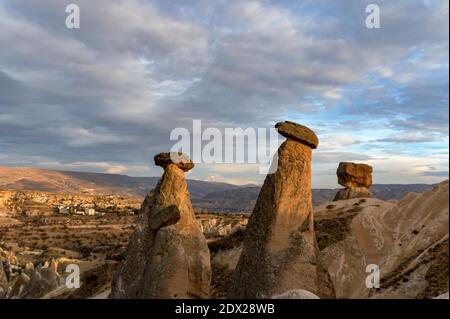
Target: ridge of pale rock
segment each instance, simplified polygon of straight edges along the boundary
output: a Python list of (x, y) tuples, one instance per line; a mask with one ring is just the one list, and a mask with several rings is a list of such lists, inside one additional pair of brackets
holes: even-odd
[[(449, 185), (448, 180), (439, 184), (432, 189), (420, 194), (410, 193), (399, 201), (384, 201), (372, 198), (342, 200), (317, 206), (314, 212), (317, 237), (322, 263), (330, 277), (337, 298), (433, 298), (448, 291), (448, 272), (449, 268), (448, 241), (449, 206), (448, 207)], [(380, 268), (380, 289), (369, 289), (366, 285), (367, 272), (366, 268), (369, 264), (376, 265)]]
[(272, 299), (320, 299), (318, 296), (306, 290), (300, 289), (293, 289), (277, 295), (272, 296)]
[(338, 179), (338, 183), (343, 186), (347, 188), (362, 187), (370, 188), (372, 184), (372, 175), (373, 169), (371, 165), (360, 163), (344, 162), (340, 162), (336, 172)]

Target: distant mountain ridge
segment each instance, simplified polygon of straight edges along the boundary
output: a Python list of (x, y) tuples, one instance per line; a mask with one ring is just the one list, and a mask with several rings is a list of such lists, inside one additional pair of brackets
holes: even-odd
[[(42, 191), (59, 193), (101, 195), (111, 194), (127, 196), (144, 197), (157, 183), (160, 177), (132, 177), (125, 175), (81, 172), (59, 171), (35, 168), (24, 168), (0, 167), (0, 189), (23, 190)], [(241, 186), (224, 183), (193, 180), (188, 180), (188, 186), (194, 208), (216, 212), (247, 212), (252, 210), (258, 196), (260, 188), (259, 186)], [(400, 199), (410, 192), (424, 192), (434, 186), (429, 184), (376, 184), (371, 187), (372, 193), (378, 198), (385, 200)], [(332, 200), (338, 189), (313, 189), (313, 206), (319, 205), (324, 202)]]
[[(109, 194), (144, 197), (157, 183), (160, 177), (132, 177), (125, 175), (99, 173), (79, 172), (50, 170), (37, 168), (24, 168), (0, 167), (0, 189), (23, 190), (44, 191), (48, 192), (98, 195)], [(217, 182), (208, 182), (196, 180), (188, 180), (189, 191), (192, 197), (202, 197), (207, 194), (214, 192), (241, 188), (241, 186)]]
[[(252, 211), (257, 199), (261, 187), (245, 187), (247, 188), (235, 189), (211, 193), (199, 199), (195, 198), (192, 200), (194, 207), (212, 211), (226, 211), (230, 212), (247, 211)], [(371, 190), (375, 197), (383, 200), (400, 199), (410, 192), (421, 193), (432, 188), (435, 185), (429, 184), (376, 184), (371, 186)], [(312, 189), (313, 206), (317, 206), (325, 202), (332, 201), (339, 188), (333, 189)]]

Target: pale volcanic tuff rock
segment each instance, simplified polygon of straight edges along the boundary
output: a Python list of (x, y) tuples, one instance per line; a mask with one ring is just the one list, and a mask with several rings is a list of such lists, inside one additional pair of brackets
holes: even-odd
[(30, 276), (25, 273), (20, 274), (18, 278), (12, 287), (10, 299), (13, 296), (18, 299), (32, 299), (41, 297), (47, 293), (57, 288), (60, 284), (60, 276), (57, 271), (58, 263), (54, 260), (52, 260), (51, 263), (47, 263), (43, 266), (29, 271)]
[(0, 299), (31, 299), (40, 298), (45, 294), (57, 288), (60, 284), (60, 280), (61, 278), (57, 271), (58, 266), (58, 262), (53, 259), (49, 263), (48, 261), (36, 268), (31, 262), (24, 265), (20, 263), (15, 253), (7, 250), (0, 249)]
[(234, 274), (234, 279), (228, 294), (229, 298), (269, 298), (274, 295), (281, 294), (292, 289), (302, 289), (310, 291), (317, 295), (326, 296), (332, 294), (326, 285), (327, 281), (326, 275), (320, 269), (317, 257), (318, 249), (315, 238), (312, 207), (311, 184), (311, 147), (317, 146), (318, 140), (314, 133), (310, 129), (291, 122), (284, 122), (276, 125), (280, 133), (289, 138), (278, 149), (278, 166), (275, 173), (267, 175), (247, 227), (241, 256)]
[(433, 298), (434, 299), (449, 299), (449, 292), (447, 292), (445, 293)]
[(154, 191), (148, 194), (141, 207), (140, 219), (137, 223), (135, 232), (132, 237), (124, 259), (114, 276), (110, 298), (208, 298), (211, 274), (209, 250), (199, 224), (195, 218), (184, 174), (187, 166), (180, 167), (176, 164), (168, 162), (167, 153), (155, 156), (155, 163), (165, 169), (164, 173)]
[(238, 231), (244, 231), (247, 224), (247, 214), (230, 214), (203, 214), (197, 217), (202, 225), (202, 229), (204, 234), (207, 239), (215, 239), (227, 236), (234, 233)]
[[(382, 201), (374, 198), (344, 200), (336, 202), (323, 204), (315, 208), (315, 224), (321, 260), (329, 275), (334, 287), (336, 298), (433, 298), (448, 291), (449, 261), (448, 247), (449, 199), (449, 183), (446, 181), (439, 184), (432, 189), (420, 194), (410, 193), (399, 201)], [(366, 268), (369, 264), (378, 265), (380, 270), (380, 289), (368, 289), (365, 283), (367, 275)]]
[(346, 188), (339, 190), (335, 196), (334, 201), (350, 199), (357, 198), (372, 198), (373, 196), (369, 189), (372, 184), (372, 166), (365, 164), (345, 162), (340, 162), (336, 172), (338, 179), (339, 184)]

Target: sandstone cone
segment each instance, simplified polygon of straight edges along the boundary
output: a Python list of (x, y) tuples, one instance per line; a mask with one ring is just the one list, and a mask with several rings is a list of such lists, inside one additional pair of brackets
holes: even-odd
[(308, 291), (300, 289), (293, 289), (281, 294), (273, 296), (272, 297), (271, 299), (320, 299), (318, 296)]
[(113, 278), (111, 298), (207, 298), (209, 294), (210, 279), (211, 275), (209, 250), (199, 224), (195, 218), (183, 170), (176, 164), (159, 160), (167, 155), (160, 154), (154, 157), (156, 164), (163, 166), (165, 170), (163, 175), (155, 189), (148, 194), (141, 207), (141, 214), (124, 259)]
[[(300, 142), (304, 137), (297, 135), (296, 139), (288, 138), (280, 147), (278, 151), (278, 167), (275, 173), (267, 175), (247, 227), (243, 248), (229, 293), (229, 298), (269, 298), (274, 295), (281, 294), (292, 289), (303, 289), (322, 296), (327, 295), (319, 286), (319, 282), (328, 282), (318, 266), (317, 254), (318, 250), (315, 238), (312, 208), (311, 181), (311, 147), (307, 144)], [(318, 140), (311, 135), (311, 130), (307, 129), (307, 140)]]

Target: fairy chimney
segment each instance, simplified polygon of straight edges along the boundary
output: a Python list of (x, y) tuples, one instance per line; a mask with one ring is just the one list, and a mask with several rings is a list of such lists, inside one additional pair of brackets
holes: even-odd
[(162, 153), (155, 156), (155, 164), (164, 168), (164, 173), (154, 190), (147, 195), (141, 207), (141, 213), (123, 261), (114, 276), (110, 298), (116, 299), (129, 298), (155, 299), (160, 298), (168, 299), (177, 298), (208, 298), (211, 276), (209, 249), (199, 223), (195, 217), (187, 187), (184, 172), (193, 168), (193, 164), (186, 155), (175, 153)]
[(243, 248), (234, 276), (233, 282), (228, 294), (229, 298), (269, 298), (293, 289), (303, 289), (320, 296), (327, 296), (329, 288), (320, 285), (327, 282), (326, 274), (322, 271), (317, 260), (318, 250), (314, 231), (311, 184), (311, 163), (312, 149), (317, 148), (319, 142), (317, 137), (313, 131), (306, 127), (295, 123), (286, 121), (275, 124), (279, 133), (288, 139), (278, 148), (278, 166), (275, 172), (267, 175), (247, 227)]

